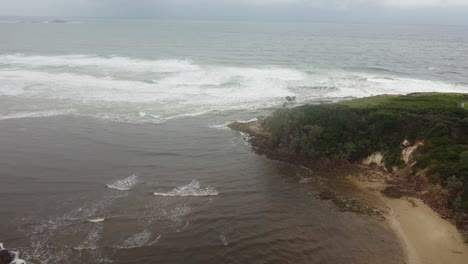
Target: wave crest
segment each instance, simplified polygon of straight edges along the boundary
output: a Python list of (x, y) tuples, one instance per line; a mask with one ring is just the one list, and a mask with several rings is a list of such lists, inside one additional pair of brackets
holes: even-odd
[(195, 180), (192, 181), (192, 182), (187, 185), (178, 187), (169, 192), (164, 193), (158, 192), (154, 192), (155, 196), (176, 197), (198, 196), (215, 196), (219, 194), (219, 192), (215, 189), (211, 187), (202, 188), (199, 181)]
[(124, 179), (117, 180), (112, 183), (105, 185), (109, 188), (118, 190), (123, 191), (127, 191), (131, 189), (132, 189), (133, 186), (136, 185), (138, 177), (134, 174)]

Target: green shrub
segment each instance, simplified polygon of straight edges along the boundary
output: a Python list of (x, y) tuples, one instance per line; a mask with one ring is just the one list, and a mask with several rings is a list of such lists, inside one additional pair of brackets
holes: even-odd
[[(449, 188), (458, 187), (462, 189), (459, 193), (462, 204), (468, 204), (468, 111), (459, 107), (464, 95), (454, 94), (417, 94), (408, 96), (380, 96), (341, 102), (336, 104), (308, 105), (291, 108), (296, 98), (290, 98), (283, 108), (279, 109), (263, 120), (264, 127), (272, 133), (277, 144), (288, 147), (295, 151), (305, 153), (314, 158), (321, 157), (337, 160), (359, 161), (378, 151), (384, 153), (386, 168), (390, 170), (395, 166), (400, 167), (405, 165), (401, 158), (401, 149), (400, 145), (404, 139), (408, 139), (412, 142), (419, 140), (425, 141), (425, 145), (417, 151), (415, 170), (430, 168), (429, 179), (435, 184), (441, 184)], [(452, 134), (453, 130), (457, 132), (456, 139)]]

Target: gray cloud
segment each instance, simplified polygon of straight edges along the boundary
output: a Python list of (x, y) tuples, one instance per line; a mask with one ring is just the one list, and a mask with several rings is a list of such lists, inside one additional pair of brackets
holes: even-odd
[(468, 24), (468, 0), (0, 0), (0, 15), (23, 15), (34, 16), (38, 15), (71, 16), (93, 16), (116, 17), (204, 19), (229, 19), (294, 20), (369, 22), (410, 23), (453, 24)]

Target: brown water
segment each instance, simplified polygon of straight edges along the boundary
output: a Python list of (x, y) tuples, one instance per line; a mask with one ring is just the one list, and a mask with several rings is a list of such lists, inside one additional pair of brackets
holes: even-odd
[[(226, 129), (218, 129), (208, 126), (236, 117), (225, 114), (175, 120), (158, 125), (109, 122), (83, 118), (61, 117), (5, 120), (0, 122), (0, 212), (2, 219), (0, 226), (0, 240), (8, 248), (18, 250), (27, 263), (305, 263), (402, 263), (401, 249), (395, 236), (378, 221), (367, 216), (341, 212), (330, 203), (314, 199), (315, 193), (327, 186), (326, 175), (266, 159), (253, 153), (240, 134)], [(118, 187), (125, 190), (110, 189), (107, 185)], [(157, 196), (153, 192), (166, 194)]]

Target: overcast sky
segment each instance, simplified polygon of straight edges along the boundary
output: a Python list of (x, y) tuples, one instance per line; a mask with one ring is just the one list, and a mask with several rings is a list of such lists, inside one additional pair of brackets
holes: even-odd
[(444, 24), (459, 24), (468, 25), (468, 0), (0, 0), (0, 15), (7, 16), (72, 16), (115, 17), (181, 19), (196, 19), (261, 20), (303, 20), (333, 22), (362, 22)]

